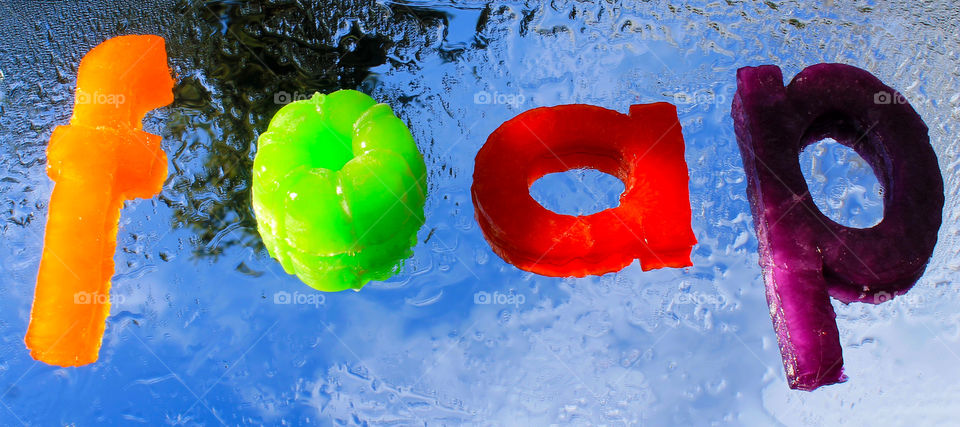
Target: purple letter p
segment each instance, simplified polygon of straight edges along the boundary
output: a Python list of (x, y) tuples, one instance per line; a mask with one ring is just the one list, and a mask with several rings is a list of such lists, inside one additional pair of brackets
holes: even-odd
[[(731, 111), (748, 181), (748, 193), (756, 230), (768, 302), (790, 388), (805, 390), (844, 381), (842, 351), (830, 296), (844, 302), (878, 303), (908, 291), (924, 271), (936, 243), (944, 201), (943, 184), (936, 156), (929, 142), (925, 123), (901, 95), (866, 71), (843, 64), (818, 64), (804, 69), (785, 88), (780, 68), (771, 65), (741, 68), (737, 74), (737, 90)], [(870, 164), (883, 188), (884, 219), (874, 227), (858, 229), (838, 225), (819, 211), (811, 198), (797, 158), (804, 147), (828, 137), (853, 149)]]

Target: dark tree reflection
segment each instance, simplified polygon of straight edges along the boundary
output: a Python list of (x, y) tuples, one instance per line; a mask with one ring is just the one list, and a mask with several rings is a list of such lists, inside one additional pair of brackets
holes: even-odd
[[(251, 168), (258, 135), (266, 129), (271, 117), (286, 102), (311, 95), (315, 91), (325, 92), (361, 86), (370, 74), (370, 69), (388, 62), (388, 52), (398, 43), (416, 43), (409, 38), (427, 33), (427, 27), (443, 24), (443, 15), (421, 17), (419, 11), (394, 10), (372, 2), (366, 3), (321, 1), (313, 5), (295, 1), (259, 2), (214, 1), (181, 4), (176, 11), (192, 18), (189, 26), (168, 40), (172, 63), (179, 82), (175, 92), (175, 101), (165, 122), (165, 138), (177, 145), (168, 148), (175, 167), (161, 199), (175, 211), (174, 227), (192, 229), (197, 234), (192, 243), (196, 256), (215, 256), (233, 245), (244, 245), (259, 251), (262, 247), (250, 201)], [(391, 66), (404, 67), (412, 64), (392, 61)]]

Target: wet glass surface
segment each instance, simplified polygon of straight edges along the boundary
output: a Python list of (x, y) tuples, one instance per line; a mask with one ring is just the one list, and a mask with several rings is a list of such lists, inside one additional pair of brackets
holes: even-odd
[[(957, 419), (960, 394), (960, 298), (954, 283), (960, 276), (960, 143), (960, 13), (953, 2), (777, 1), (600, 2), (298, 1), (251, 2), (154, 0), (139, 2), (0, 2), (0, 335), (0, 419), (5, 424), (395, 424), (758, 424), (815, 425), (840, 423), (929, 424)], [(945, 180), (946, 203), (938, 247), (924, 277), (908, 295), (879, 306), (835, 303), (849, 382), (808, 393), (788, 390), (766, 304), (741, 162), (729, 115), (737, 67), (776, 63), (788, 79), (809, 64), (842, 61), (868, 70), (904, 94), (927, 123)], [(583, 102), (625, 112), (630, 104), (660, 101), (677, 103), (687, 149), (694, 231), (699, 241), (690, 269), (642, 272), (636, 263), (613, 275), (561, 280), (521, 272), (493, 254), (476, 224), (469, 191), (476, 152), (496, 126), (528, 108)], [(171, 171), (159, 198), (127, 202), (121, 218), (112, 291), (115, 297), (98, 363), (66, 370), (32, 361), (23, 343), (41, 251), (51, 181), (45, 175), (45, 148), (54, 127), (70, 120), (77, 66), (84, 53), (107, 38), (124, 34), (157, 34), (165, 37), (177, 84), (174, 104), (148, 114), (144, 128), (162, 136)], [(357, 88), (390, 105), (410, 127), (428, 166), (427, 220), (413, 255), (400, 275), (357, 291), (320, 295), (288, 274), (264, 252), (250, 205), (250, 172), (258, 135), (283, 103), (340, 88)], [(821, 184), (831, 218), (868, 225), (882, 214), (869, 169), (849, 165), (839, 168), (804, 167), (809, 181)], [(590, 177), (575, 200), (611, 207), (624, 187)], [(808, 147), (803, 161), (837, 162), (835, 149)], [(542, 190), (558, 198), (566, 186), (559, 180)]]

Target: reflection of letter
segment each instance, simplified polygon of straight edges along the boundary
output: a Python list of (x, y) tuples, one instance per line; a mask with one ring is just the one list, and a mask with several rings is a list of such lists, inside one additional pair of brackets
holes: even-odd
[[(845, 302), (881, 303), (877, 296), (896, 296), (909, 290), (922, 274), (936, 242), (944, 200), (942, 177), (923, 121), (908, 103), (876, 102), (900, 95), (864, 70), (841, 64), (818, 64), (805, 69), (785, 88), (780, 69), (775, 66), (746, 67), (737, 72), (738, 87), (731, 111), (748, 181), (748, 193), (760, 247), (760, 258), (771, 315), (778, 337), (785, 369), (791, 388), (808, 390), (845, 380), (838, 330), (829, 296)], [(811, 199), (797, 159), (803, 147), (828, 137), (852, 148), (870, 164), (884, 189), (884, 219), (868, 230), (843, 227), (822, 214)]]

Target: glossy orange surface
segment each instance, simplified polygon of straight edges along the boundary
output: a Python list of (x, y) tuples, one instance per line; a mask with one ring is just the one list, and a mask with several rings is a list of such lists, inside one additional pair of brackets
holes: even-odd
[(52, 134), (47, 151), (48, 176), (56, 183), (50, 201), (42, 255), (30, 321), (25, 341), (35, 359), (52, 365), (74, 366), (96, 362), (110, 308), (110, 282), (114, 269), (114, 256), (120, 211), (126, 199), (154, 197), (159, 192), (167, 175), (167, 158), (160, 145), (160, 136), (143, 132), (141, 120), (148, 111), (172, 103), (173, 80), (167, 62), (164, 38), (150, 35), (131, 35), (109, 39), (88, 52), (81, 62), (78, 73), (74, 112), (70, 124), (57, 127)]

